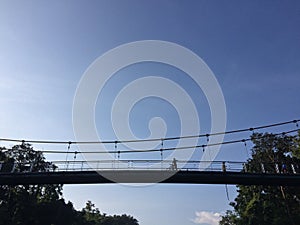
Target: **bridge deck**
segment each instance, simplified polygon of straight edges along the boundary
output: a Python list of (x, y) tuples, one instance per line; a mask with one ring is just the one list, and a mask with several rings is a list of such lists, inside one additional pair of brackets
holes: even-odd
[(3, 173), (0, 174), (0, 185), (11, 185), (34, 184), (78, 184), (97, 183), (101, 184), (108, 183), (155, 183), (159, 180), (160, 183), (189, 184), (230, 184), (253, 185), (272, 185), (295, 186), (300, 186), (300, 174), (278, 174), (256, 173), (230, 172), (202, 171), (178, 171), (175, 175), (173, 171), (129, 170), (115, 171), (117, 170), (107, 170), (103, 171), (77, 171), (45, 172)]

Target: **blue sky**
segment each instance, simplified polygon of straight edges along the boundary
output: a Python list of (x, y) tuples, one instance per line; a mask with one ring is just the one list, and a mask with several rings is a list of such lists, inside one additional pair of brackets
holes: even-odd
[[(176, 43), (190, 49), (203, 59), (215, 75), (223, 91), (227, 112), (227, 126), (228, 130), (298, 119), (300, 112), (299, 100), (300, 66), (300, 6), (299, 1), (129, 1), (7, 1), (1, 0), (0, 8), (0, 136), (9, 138), (32, 139), (74, 140), (72, 121), (72, 105), (77, 86), (82, 76), (91, 63), (110, 49), (129, 42), (144, 40), (162, 40)], [(73, 202), (76, 208), (82, 208), (87, 200), (92, 200), (101, 211), (109, 214), (126, 213), (133, 215), (144, 225), (157, 224), (189, 225), (197, 223), (205, 224), (202, 219), (195, 220), (197, 212), (207, 212), (208, 217), (214, 217), (209, 213), (222, 213), (229, 208), (224, 185), (154, 185), (146, 187), (131, 187), (119, 185), (65, 185), (64, 190), (64, 197)], [(106, 139), (115, 139), (109, 117), (109, 108), (115, 95), (125, 84), (146, 74), (166, 77), (176, 82), (189, 92), (198, 110), (202, 131), (207, 132), (210, 128), (210, 113), (206, 97), (187, 76), (173, 68), (147, 63), (126, 68), (115, 75), (107, 84), (97, 102), (95, 121), (105, 125), (97, 130)], [(137, 137), (144, 138), (149, 135), (148, 122), (154, 116), (162, 116), (168, 126), (167, 136), (177, 135), (180, 129), (176, 112), (168, 103), (154, 98), (140, 102), (132, 111), (130, 123)], [(223, 146), (217, 159), (245, 160), (245, 153), (242, 145), (231, 148)], [(230, 190), (231, 201), (235, 195), (235, 187), (231, 185)], [(212, 220), (205, 223), (215, 224)], [(198, 218), (205, 214), (198, 213)]]

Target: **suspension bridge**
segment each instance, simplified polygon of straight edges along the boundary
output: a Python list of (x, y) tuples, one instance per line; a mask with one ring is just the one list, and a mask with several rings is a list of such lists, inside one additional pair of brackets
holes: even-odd
[[(246, 146), (246, 142), (251, 139), (242, 139), (226, 141), (219, 143), (213, 143), (194, 146), (186, 146), (178, 148), (174, 147), (163, 147), (164, 142), (171, 140), (206, 137), (207, 139), (211, 136), (220, 134), (207, 134), (182, 137), (175, 137), (162, 139), (144, 140), (111, 141), (99, 142), (41, 141), (33, 140), (29, 141), (14, 139), (8, 139), (0, 138), (0, 141), (13, 142), (20, 142), (22, 147), (25, 143), (54, 144), (66, 144), (68, 149), (63, 151), (55, 150), (41, 150), (37, 151), (29, 150), (33, 153), (39, 152), (45, 154), (53, 154), (66, 155), (66, 160), (59, 160), (47, 161), (47, 167), (42, 169), (35, 160), (4, 161), (0, 161), (0, 185), (48, 184), (72, 184), (95, 183), (158, 183), (195, 184), (230, 184), (253, 185), (271, 185), (294, 186), (300, 186), (300, 166), (298, 162), (286, 164), (286, 162), (269, 162), (259, 163), (254, 170), (248, 168), (247, 162), (229, 161), (217, 161), (183, 160), (174, 158), (170, 160), (163, 158), (163, 152), (183, 150), (195, 148), (202, 148), (204, 152), (206, 148), (210, 146), (238, 143), (242, 143)], [(157, 149), (128, 150), (119, 150), (116, 145), (127, 142), (139, 142), (142, 141), (162, 141), (161, 148)], [(70, 145), (89, 144), (100, 144), (113, 144), (115, 149), (108, 151), (101, 151), (81, 152), (77, 150), (71, 151)], [(296, 124), (297, 129), (281, 132), (274, 135), (280, 135), (299, 132), (297, 120), (287, 122), (225, 132), (224, 134), (238, 133), (257, 130), (294, 123)], [(160, 152), (161, 159), (120, 159), (120, 154), (137, 153), (145, 153), (148, 152)], [(90, 160), (82, 158), (78, 159), (77, 155), (84, 154), (115, 154), (115, 159)], [(0, 152), (4, 153), (17, 150), (15, 149), (7, 149), (3, 148)], [(75, 154), (72, 160), (68, 159), (68, 154)]]
[[(253, 185), (271, 185), (300, 186), (300, 170), (299, 165), (289, 164), (283, 172), (279, 164), (259, 164), (261, 171), (253, 172), (247, 172), (247, 168), (246, 163), (229, 161), (215, 161), (209, 162), (191, 161), (187, 162), (175, 161), (141, 160), (122, 160), (120, 161), (62, 161), (52, 162), (52, 165), (58, 165), (47, 171), (37, 171), (31, 164), (10, 164), (0, 163), (1, 170), (0, 173), (0, 185), (40, 184), (71, 184), (94, 183), (154, 183), (158, 182), (163, 183), (190, 184), (230, 184)], [(197, 166), (202, 163), (208, 163), (211, 165), (204, 170)], [(269, 171), (264, 168), (274, 168), (276, 172)], [(187, 164), (179, 170), (180, 163)], [(111, 168), (106, 167), (111, 163)], [(159, 166), (153, 166), (154, 164)]]

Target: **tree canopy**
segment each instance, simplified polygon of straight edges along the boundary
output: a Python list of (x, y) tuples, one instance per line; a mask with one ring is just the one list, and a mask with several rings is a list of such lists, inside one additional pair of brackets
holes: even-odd
[[(86, 225), (138, 225), (138, 221), (131, 216), (125, 215), (116, 215), (110, 216), (103, 214), (88, 200), (86, 207), (79, 211), (75, 210), (71, 202), (66, 203), (62, 196), (62, 190), (63, 186), (61, 184), (51, 185), (20, 185), (14, 186), (4, 185), (0, 186), (0, 225)], [(55, 170), (56, 166), (51, 163), (46, 161), (42, 153), (33, 149), (29, 144), (23, 143), (20, 145), (16, 145), (10, 149), (0, 148), (0, 162), (1, 164), (0, 171), (4, 172), (45, 171)]]
[[(270, 225), (268, 224), (277, 225), (288, 224), (295, 225), (300, 224), (300, 187), (274, 186), (246, 186), (238, 185), (237, 188), (238, 194), (234, 201), (229, 204), (233, 207), (233, 211), (228, 210), (221, 220), (219, 225)], [(284, 134), (280, 136), (272, 134), (264, 134), (254, 133), (251, 138), (254, 145), (252, 149), (252, 158), (247, 161), (245, 169), (248, 172), (259, 172), (263, 171), (267, 173), (290, 173), (299, 172), (300, 159), (299, 154), (300, 149), (299, 144), (299, 136), (289, 136)]]

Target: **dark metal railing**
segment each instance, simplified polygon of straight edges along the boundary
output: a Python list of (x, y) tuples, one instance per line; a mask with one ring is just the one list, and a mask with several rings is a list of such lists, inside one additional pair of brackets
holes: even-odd
[(47, 164), (47, 168), (39, 169), (35, 162), (28, 163), (28, 162), (20, 163), (22, 162), (0, 162), (0, 173), (41, 172), (50, 171), (48, 172), (61, 171), (86, 171), (109, 170), (147, 170), (164, 171), (168, 170), (193, 171), (205, 171), (228, 172), (243, 172), (266, 173), (279, 173), (296, 174), (300, 173), (300, 167), (296, 164), (272, 163), (246, 164), (245, 162), (227, 161), (187, 161), (172, 159), (174, 160), (144, 160), (138, 159), (136, 160), (103, 160), (81, 161), (77, 160), (69, 161), (53, 161)]

